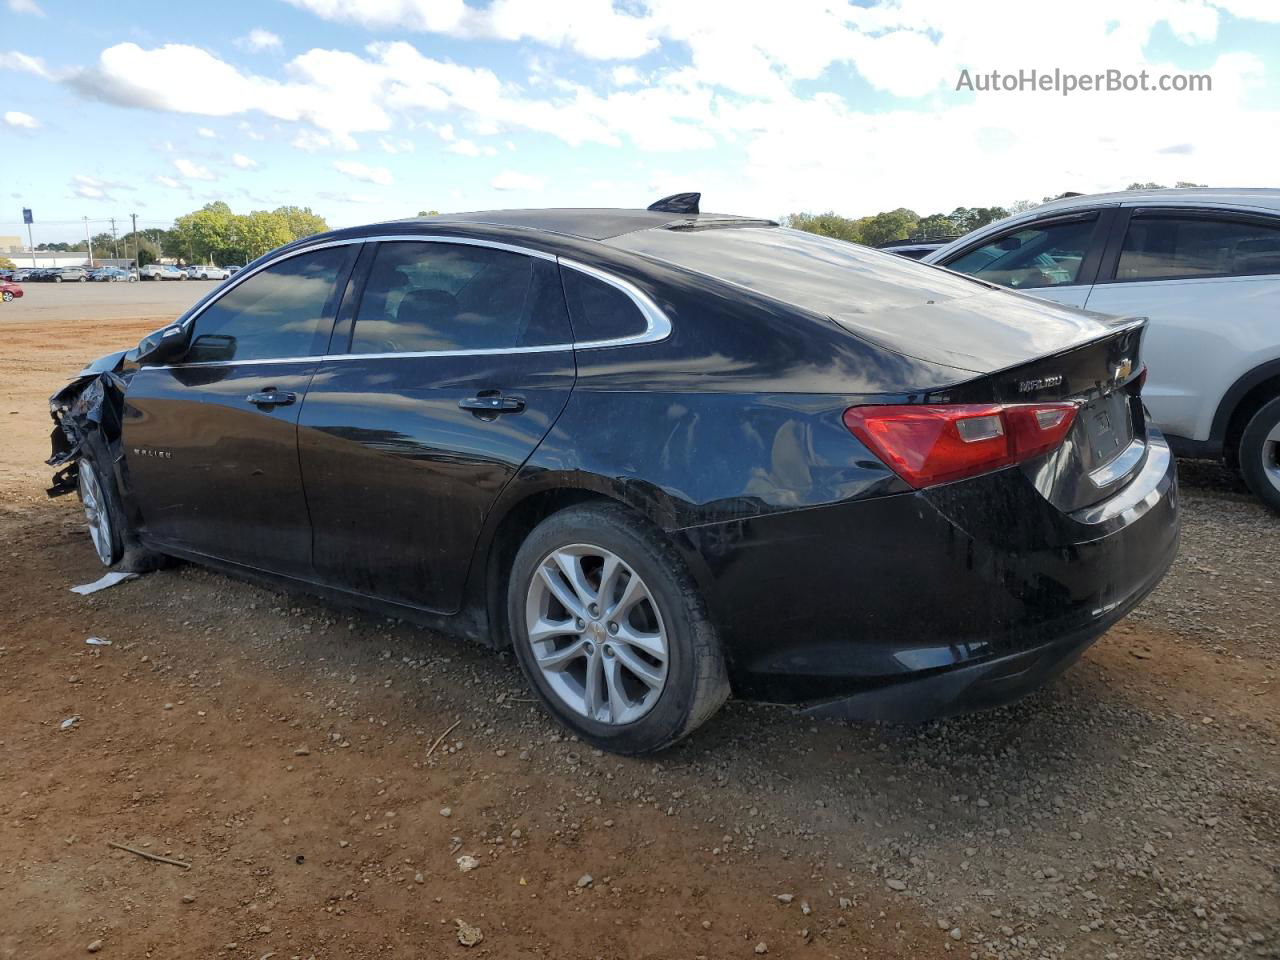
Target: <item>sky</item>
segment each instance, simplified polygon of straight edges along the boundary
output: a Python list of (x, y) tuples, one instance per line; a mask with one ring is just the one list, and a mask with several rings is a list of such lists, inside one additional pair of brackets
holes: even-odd
[[(136, 213), (140, 226), (158, 226), (215, 199), (238, 211), (308, 205), (335, 227), (412, 216), (418, 211), (561, 206), (643, 206), (668, 193), (699, 189), (705, 210), (775, 218), (800, 210), (860, 216), (905, 205), (923, 215), (962, 206), (1003, 206), (1069, 190), (1096, 192), (1143, 181), (1274, 187), (1280, 144), (1280, 0), (1077, 0), (1069, 5), (1021, 0), (786, 0), (225, 0), (213, 6), (116, 0), (109, 7), (58, 0), (0, 0), (6, 7), (0, 31), (0, 235), (23, 234), (21, 207), (34, 209), (36, 242), (83, 238), (85, 216), (94, 234)], [(1209, 74), (1209, 91), (1058, 92), (957, 89), (960, 77), (1031, 70), (1074, 73)]]

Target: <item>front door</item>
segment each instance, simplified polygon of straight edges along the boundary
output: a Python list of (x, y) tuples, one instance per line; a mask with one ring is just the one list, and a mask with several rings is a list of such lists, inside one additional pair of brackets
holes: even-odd
[(960, 251), (942, 264), (950, 269), (1044, 299), (1070, 306), (1083, 307), (1088, 297), (1101, 253), (1110, 210), (1052, 216), (1013, 227), (973, 246)]
[(144, 535), (156, 542), (290, 576), (309, 576), (311, 533), (298, 463), (297, 421), (311, 377), (327, 345), (339, 292), (357, 246), (337, 246), (292, 256), (247, 276), (195, 314), (186, 355), (175, 364), (140, 369), (126, 391), (123, 442), (130, 495), (139, 512)]
[(340, 344), (316, 373), (302, 409), (299, 432), (300, 459), (314, 530), (314, 563), (323, 582), (363, 594), (447, 613), (458, 610), (473, 549), (491, 504), (550, 429), (566, 403), (575, 378), (574, 353), (557, 265), (552, 259), (479, 245), (422, 241), (397, 241), (378, 244), (347, 344)]

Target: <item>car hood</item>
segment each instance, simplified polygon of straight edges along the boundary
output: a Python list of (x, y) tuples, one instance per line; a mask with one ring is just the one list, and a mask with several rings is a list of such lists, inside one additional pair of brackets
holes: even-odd
[(939, 297), (920, 303), (887, 307), (865, 312), (832, 315), (832, 319), (849, 331), (903, 355), (986, 374), (1014, 366), (1034, 358), (1067, 350), (1108, 334), (1133, 322), (1133, 318), (1116, 318), (1066, 307), (1024, 295), (993, 289), (961, 297)]

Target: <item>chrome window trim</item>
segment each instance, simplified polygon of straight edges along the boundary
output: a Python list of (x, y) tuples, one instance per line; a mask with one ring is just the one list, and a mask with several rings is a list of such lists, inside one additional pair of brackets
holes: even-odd
[(182, 369), (198, 367), (222, 367), (255, 364), (291, 364), (370, 359), (417, 358), (476, 356), (556, 352), (617, 347), (659, 342), (671, 335), (672, 325), (661, 309), (642, 291), (633, 284), (604, 270), (541, 251), (487, 239), (441, 235), (379, 235), (327, 241), (292, 250), (248, 270), (241, 270), (216, 291), (217, 295), (200, 305), (180, 323), (184, 328), (194, 323), (202, 313), (241, 283), (265, 269), (297, 256), (332, 247), (377, 242), (405, 242), (451, 243), (492, 248), (546, 260), (595, 278), (623, 292), (639, 310), (646, 323), (645, 331), (637, 334), (618, 338), (521, 347), (375, 353), (348, 353), (221, 361), (208, 361), (150, 366), (146, 369)]

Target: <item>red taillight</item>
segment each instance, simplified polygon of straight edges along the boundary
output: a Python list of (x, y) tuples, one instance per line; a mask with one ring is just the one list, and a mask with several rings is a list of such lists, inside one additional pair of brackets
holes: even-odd
[(1058, 447), (1068, 432), (1078, 411), (1075, 402), (1037, 404), (961, 404), (852, 407), (843, 414), (846, 427), (910, 485), (918, 489), (990, 472), (1031, 458)]

